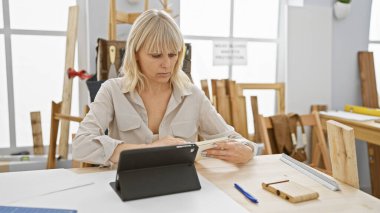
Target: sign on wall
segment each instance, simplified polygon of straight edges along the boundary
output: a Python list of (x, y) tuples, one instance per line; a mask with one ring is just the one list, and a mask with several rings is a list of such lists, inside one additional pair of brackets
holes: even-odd
[(214, 66), (219, 65), (247, 65), (247, 44), (248, 43), (239, 41), (240, 42), (227, 41), (221, 40), (219, 41), (217, 40), (213, 42), (213, 64)]

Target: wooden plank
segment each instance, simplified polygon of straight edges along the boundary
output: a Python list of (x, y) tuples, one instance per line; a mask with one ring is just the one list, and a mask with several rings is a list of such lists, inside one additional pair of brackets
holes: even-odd
[(273, 128), (269, 119), (270, 118), (266, 118), (261, 115), (259, 115), (260, 129), (260, 134), (264, 143), (264, 153), (267, 154), (273, 154), (273, 153), (269, 136), (267, 128)]
[(66, 115), (60, 113), (56, 113), (54, 116), (55, 119), (64, 121), (68, 121), (81, 122), (83, 119), (83, 117), (72, 116)]
[(284, 84), (282, 83), (239, 83), (240, 88), (245, 89), (276, 89), (278, 90), (284, 87)]
[(361, 92), (363, 104), (363, 106), (368, 107), (375, 108), (379, 108), (376, 82), (375, 69), (374, 64), (373, 53), (371, 52), (359, 52), (358, 54), (359, 60), (359, 64), (361, 83)]
[(31, 118), (31, 122), (33, 138), (33, 151), (35, 155), (43, 155), (44, 153), (43, 139), (42, 135), (41, 120), (41, 115), (39, 111), (35, 111), (37, 112), (31, 112), (30, 114)]
[(201, 85), (201, 87), (207, 97), (207, 98), (211, 100), (210, 97), (210, 93), (208, 85), (208, 81), (205, 79), (200, 81)]
[(117, 15), (116, 8), (116, 0), (109, 0), (109, 17), (108, 36), (109, 40), (116, 40), (116, 13)]
[(253, 117), (254, 125), (254, 135), (253, 140), (256, 142), (260, 142), (262, 141), (260, 131), (259, 113), (258, 105), (257, 96), (251, 96), (251, 105)]
[(284, 83), (278, 83), (277, 82), (278, 88), (279, 86), (277, 95), (278, 109), (278, 113), (283, 114), (286, 112), (285, 109), (285, 87)]
[[(71, 111), (72, 89), (73, 80), (68, 78), (66, 71), (70, 68), (74, 67), (75, 51), (75, 46), (77, 38), (78, 20), (79, 6), (73, 6), (69, 8), (69, 13), (67, 33), (66, 44), (66, 53), (64, 73), (64, 83), (62, 99), (61, 113), (66, 115), (70, 115)], [(70, 123), (69, 121), (63, 120), (61, 123), (60, 133), (59, 148), (59, 154), (63, 159), (67, 159), (68, 153), (68, 144)]]
[(56, 144), (58, 132), (59, 124), (59, 120), (55, 119), (54, 115), (59, 112), (61, 111), (61, 106), (62, 102), (57, 103), (53, 102), (52, 101), (51, 114), (51, 118), (50, 137), (49, 151), (48, 156), (47, 169), (54, 169), (56, 166)]
[[(311, 148), (312, 157), (311, 155), (312, 161), (313, 162), (320, 162), (320, 149), (318, 144), (317, 133), (318, 135), (318, 130), (312, 127), (311, 132), (312, 130), (311, 137), (311, 143), (312, 149)], [(312, 113), (314, 112), (327, 111), (327, 105), (318, 105), (316, 104), (311, 106), (310, 111)], [(323, 132), (325, 136), (325, 138), (327, 138), (325, 132)], [(317, 167), (319, 167), (319, 165), (314, 165)]]
[[(315, 121), (315, 125), (313, 126), (316, 131), (317, 134), (316, 134), (318, 142), (318, 147), (319, 147), (322, 158), (322, 161), (326, 170), (327, 173), (331, 175), (332, 169), (331, 161), (327, 145), (323, 131), (323, 130), (318, 112), (313, 112), (312, 114), (314, 117)], [(314, 164), (317, 166), (318, 166), (318, 164)], [(317, 162), (313, 162), (311, 163), (315, 163)]]
[(118, 11), (117, 10), (116, 14), (116, 24), (115, 24), (112, 24), (112, 27), (115, 27), (115, 35), (111, 35), (115, 37), (112, 39), (109, 40), (116, 40), (116, 31), (117, 24), (131, 24), (131, 26), (141, 13), (126, 13)]
[(359, 181), (357, 163), (356, 151), (355, 142), (355, 138), (353, 128), (347, 126), (332, 120), (328, 120), (327, 123), (328, 140), (329, 144), (331, 161), (332, 163), (332, 171), (333, 177), (358, 189), (359, 189)]
[(217, 95), (216, 98), (216, 102), (217, 110), (218, 112), (229, 125), (233, 125), (232, 123), (231, 114), (230, 103), (229, 105), (230, 100), (229, 96), (225, 95)]
[(232, 116), (234, 119), (234, 127), (235, 127), (237, 132), (243, 136), (243, 137), (248, 138), (249, 134), (248, 136), (247, 119), (246, 104), (245, 97), (243, 96), (238, 96), (232, 101), (236, 103), (236, 107), (235, 111), (232, 111)]
[[(375, 108), (379, 108), (379, 103), (376, 82), (375, 69), (374, 65), (373, 52), (359, 52), (358, 54), (359, 62), (359, 66), (361, 82), (361, 90), (362, 100), (363, 106), (368, 107)], [(378, 181), (378, 176), (380, 173), (380, 147), (376, 145), (368, 144), (369, 163), (371, 179), (371, 183), (372, 193), (375, 197), (380, 198), (380, 181)]]

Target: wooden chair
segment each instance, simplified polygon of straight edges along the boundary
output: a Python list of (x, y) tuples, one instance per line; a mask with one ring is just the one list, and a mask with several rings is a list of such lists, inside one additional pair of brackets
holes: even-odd
[(332, 164), (332, 176), (337, 179), (347, 184), (359, 189), (359, 182), (357, 162), (354, 131), (353, 128), (332, 120), (328, 120), (326, 124), (327, 128), (330, 153), (331, 160)]
[[(311, 163), (310, 165), (328, 174), (331, 174), (331, 163), (329, 154), (328, 149), (321, 124), (318, 112), (314, 112), (311, 114), (300, 115), (302, 121), (304, 126), (309, 126), (313, 127), (317, 133), (318, 143), (313, 152)], [(269, 117), (264, 117), (261, 115), (259, 115), (260, 129), (260, 134), (264, 143), (264, 152), (267, 154), (278, 154), (273, 152), (274, 148), (274, 143), (271, 141), (269, 131), (273, 131), (273, 127)], [(321, 168), (320, 163), (321, 156), (322, 157), (322, 161), (324, 168)]]
[[(53, 102), (52, 101), (51, 116), (50, 139), (47, 165), (47, 169), (52, 169), (56, 168), (56, 154), (57, 142), (58, 130), (59, 124), (61, 120), (68, 121), (76, 122), (80, 122), (83, 120), (84, 116), (83, 117), (66, 115), (61, 113), (61, 110), (62, 102), (57, 103)], [(89, 107), (85, 106), (84, 113), (85, 115), (89, 111)]]

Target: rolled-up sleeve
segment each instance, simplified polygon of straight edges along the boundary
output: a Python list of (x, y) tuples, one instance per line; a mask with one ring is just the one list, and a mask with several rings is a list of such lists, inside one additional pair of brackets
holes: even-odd
[(104, 133), (114, 116), (114, 109), (112, 99), (112, 94), (106, 81), (101, 86), (93, 103), (90, 104), (90, 110), (80, 125), (76, 135), (73, 141), (72, 148), (73, 159), (76, 160), (85, 162), (105, 165), (109, 165), (109, 159), (113, 153), (116, 146), (122, 142), (122, 141), (111, 138)]

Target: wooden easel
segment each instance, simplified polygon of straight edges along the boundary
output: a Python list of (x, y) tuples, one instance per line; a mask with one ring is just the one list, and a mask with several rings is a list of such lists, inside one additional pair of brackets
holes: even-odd
[(62, 102), (56, 103), (52, 101), (51, 120), (50, 140), (49, 149), (47, 167), (49, 169), (55, 168), (56, 148), (57, 136), (58, 132), (59, 122), (61, 120), (60, 136), (59, 145), (59, 158), (67, 159), (68, 153), (68, 145), (69, 133), (70, 121), (75, 120), (79, 120), (74, 117), (70, 115), (71, 111), (72, 89), (73, 80), (68, 77), (67, 70), (70, 68), (74, 67), (75, 50), (75, 46), (77, 38), (78, 18), (79, 10), (79, 6), (70, 6), (69, 11), (67, 32), (66, 43), (66, 52), (64, 74), (64, 82), (62, 98)]
[[(142, 12), (132, 13), (127, 13), (119, 11), (116, 8), (116, 0), (110, 0), (109, 3), (109, 23), (108, 36), (109, 40), (117, 40), (116, 30), (117, 26), (117, 24), (133, 24), (134, 22), (137, 18)], [(163, 6), (163, 10), (164, 10), (170, 14), (171, 14), (172, 10), (169, 6), (168, 0), (160, 0), (161, 5)], [(149, 8), (149, 0), (144, 0), (144, 11), (148, 10)]]

